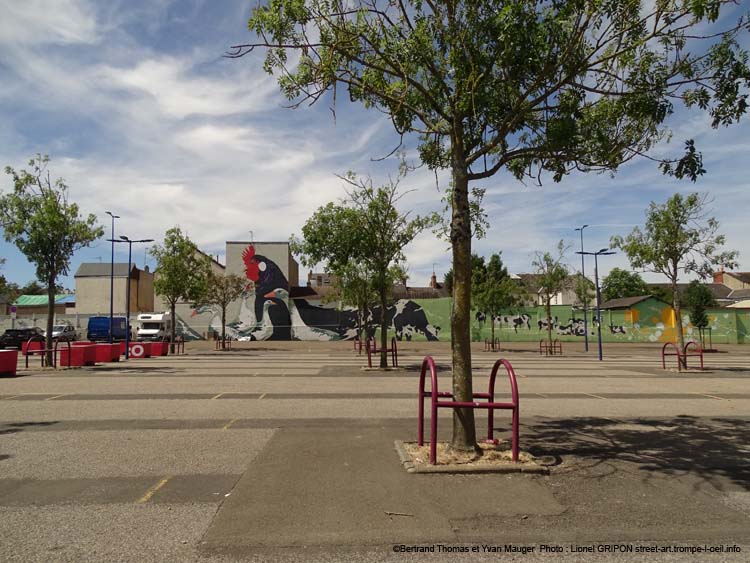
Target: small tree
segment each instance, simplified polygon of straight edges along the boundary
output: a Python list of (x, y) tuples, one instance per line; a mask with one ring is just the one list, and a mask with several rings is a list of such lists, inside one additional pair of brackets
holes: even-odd
[(701, 346), (704, 346), (704, 332), (709, 323), (708, 317), (706, 313), (706, 308), (718, 306), (716, 300), (710, 290), (703, 284), (696, 280), (693, 280), (684, 292), (683, 300), (689, 312), (690, 321), (693, 326), (698, 329), (701, 341)]
[(582, 305), (588, 307), (592, 300), (595, 299), (595, 286), (593, 282), (578, 272), (575, 288), (576, 300)]
[(48, 169), (49, 157), (38, 154), (29, 163), (31, 171), (22, 170), (18, 172), (7, 166), (5, 172), (13, 178), (13, 192), (0, 196), (0, 224), (4, 231), (5, 240), (14, 243), (30, 262), (36, 264), (36, 277), (44, 282), (48, 299), (48, 311), (46, 332), (47, 364), (52, 365), (52, 332), (57, 281), (58, 276), (68, 274), (71, 258), (78, 249), (88, 246), (103, 235), (103, 228), (97, 225), (96, 217), (91, 214), (84, 218), (79, 215), (78, 205), (68, 201), (68, 186), (62, 178), (52, 181)]
[(173, 354), (175, 349), (176, 319), (176, 302), (183, 300), (195, 303), (200, 302), (206, 294), (208, 287), (208, 281), (211, 271), (210, 258), (201, 254), (188, 236), (183, 234), (179, 226), (175, 226), (166, 232), (163, 245), (155, 245), (149, 252), (156, 261), (154, 287), (157, 294), (163, 297), (169, 306), (172, 322), (170, 341), (170, 350)]
[(721, 266), (731, 268), (736, 266), (737, 251), (719, 252), (725, 241), (725, 236), (717, 234), (719, 225), (715, 218), (706, 218), (706, 197), (695, 193), (686, 196), (676, 193), (663, 204), (651, 203), (646, 217), (645, 232), (637, 226), (627, 237), (616, 236), (611, 239), (612, 247), (622, 249), (626, 254), (632, 267), (662, 274), (669, 279), (673, 296), (672, 300), (679, 347), (684, 348), (684, 337), (681, 312), (681, 298), (676, 286), (681, 273), (695, 273), (704, 279)]
[(537, 275), (537, 282), (544, 301), (547, 323), (548, 340), (551, 347), (552, 344), (552, 334), (551, 303), (554, 297), (565, 288), (569, 273), (567, 266), (563, 263), (564, 259), (564, 254), (567, 249), (562, 240), (560, 240), (557, 247), (557, 252), (554, 256), (548, 252), (543, 253), (537, 252), (535, 258), (532, 263), (532, 267)]
[(395, 205), (402, 196), (398, 194), (398, 182), (392, 182), (380, 187), (374, 187), (371, 179), (362, 180), (351, 172), (344, 179), (351, 188), (344, 206), (330, 203), (317, 211), (303, 227), (304, 241), (294, 241), (294, 248), (304, 256), (303, 262), (307, 264), (327, 261), (329, 270), (340, 273), (348, 263), (359, 263), (369, 272), (372, 288), (378, 295), (380, 304), (381, 348), (380, 367), (387, 367), (387, 329), (386, 316), (388, 295), (396, 273), (393, 267), (404, 263), (403, 249), (420, 233), (438, 223), (437, 215), (409, 218), (409, 213), (401, 214)]
[(334, 287), (342, 305), (350, 305), (357, 308), (358, 325), (357, 329), (358, 337), (362, 337), (363, 326), (368, 316), (369, 308), (376, 299), (372, 285), (372, 274), (368, 266), (362, 259), (368, 245), (365, 235), (360, 228), (361, 219), (357, 210), (330, 202), (315, 211), (302, 227), (302, 239), (292, 236), (290, 240), (290, 247), (293, 253), (299, 256), (302, 264), (311, 268), (322, 262), (326, 262), (326, 272), (333, 275), (336, 280)]
[(221, 345), (223, 351), (226, 345), (226, 311), (228, 306), (242, 295), (246, 286), (246, 280), (234, 274), (218, 274), (209, 270), (205, 295), (201, 301), (205, 305), (218, 305), (221, 311)]
[(614, 268), (602, 279), (601, 290), (604, 301), (608, 300), (629, 297), (633, 297), (649, 295), (650, 291), (646, 283), (641, 276), (637, 273), (618, 268)]
[(494, 320), (503, 310), (516, 306), (521, 300), (521, 288), (509, 275), (507, 269), (502, 262), (501, 253), (496, 253), (491, 255), (482, 278), (476, 277), (472, 280), (473, 285), (472, 290), (477, 308), (488, 315), (491, 325), (491, 340), (495, 342), (495, 325)]

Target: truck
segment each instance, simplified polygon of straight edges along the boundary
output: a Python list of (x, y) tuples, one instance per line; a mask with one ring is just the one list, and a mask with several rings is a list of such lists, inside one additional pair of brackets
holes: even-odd
[(171, 334), (172, 324), (172, 319), (169, 312), (163, 313), (143, 313), (138, 315), (137, 319), (138, 327), (137, 325), (136, 339), (139, 341), (155, 341), (168, 339)]
[[(109, 342), (109, 324), (110, 320), (109, 316), (93, 316), (88, 319), (87, 336), (87, 340), (95, 342)], [(127, 321), (126, 317), (117, 316), (112, 318), (112, 337), (114, 341), (121, 341), (126, 339), (127, 332)]]

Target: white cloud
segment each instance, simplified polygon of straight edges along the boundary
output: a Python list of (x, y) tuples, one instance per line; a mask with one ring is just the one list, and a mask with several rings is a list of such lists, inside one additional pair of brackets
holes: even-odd
[(94, 44), (100, 40), (94, 10), (88, 1), (80, 0), (56, 0), (52, 2), (45, 0), (13, 0), (4, 3), (0, 20), (0, 44), (53, 45)]

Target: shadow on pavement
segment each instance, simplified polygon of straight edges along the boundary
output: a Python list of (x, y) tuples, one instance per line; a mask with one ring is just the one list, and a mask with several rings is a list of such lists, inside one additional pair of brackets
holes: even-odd
[(727, 488), (750, 490), (750, 445), (747, 420), (717, 417), (711, 418), (680, 416), (670, 419), (630, 419), (582, 418), (541, 420), (525, 429), (524, 448), (537, 456), (558, 456), (564, 459), (574, 457), (583, 460), (588, 468), (613, 462), (629, 462), (635, 464), (639, 471), (654, 472), (667, 476), (691, 475), (721, 491)]

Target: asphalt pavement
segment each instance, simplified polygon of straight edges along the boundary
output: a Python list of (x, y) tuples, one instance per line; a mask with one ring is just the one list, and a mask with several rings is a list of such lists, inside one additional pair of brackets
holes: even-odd
[[(510, 358), (520, 378), (522, 449), (554, 461), (549, 475), (503, 474), (426, 475), (405, 473), (393, 443), (416, 438), (417, 369), (425, 352), (436, 357), (441, 389), (450, 390), (450, 358), (447, 344), (404, 343), (398, 371), (363, 371), (365, 360), (344, 343), (249, 343), (232, 351), (215, 352), (202, 343), (188, 348), (188, 354), (65, 370), (21, 369), (17, 378), (0, 381), (0, 561), (498, 561), (746, 561), (750, 552), (750, 387), (750, 350), (738, 346), (706, 357), (706, 371), (662, 370), (657, 346), (610, 347), (604, 363), (574, 347), (562, 357), (539, 357), (529, 346), (497, 354), (474, 350), (474, 390), (484, 390), (492, 363), (502, 355)], [(451, 412), (440, 412), (440, 438), (450, 439)], [(500, 438), (508, 437), (508, 417), (499, 412), (494, 425)], [(498, 379), (498, 397), (506, 392)], [(478, 413), (478, 429), (487, 415)]]

